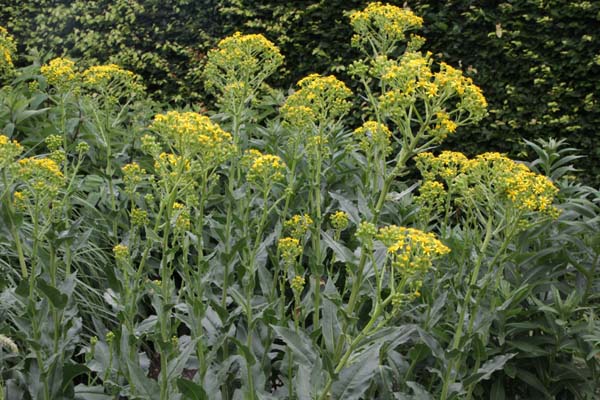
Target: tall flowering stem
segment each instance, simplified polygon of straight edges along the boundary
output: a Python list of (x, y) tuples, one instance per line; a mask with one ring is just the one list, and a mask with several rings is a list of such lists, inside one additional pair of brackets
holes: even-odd
[[(442, 62), (437, 73), (432, 67), (433, 61), (430, 53), (423, 54), (417, 50), (424, 42), (423, 38), (416, 36), (406, 37), (406, 32), (421, 26), (423, 20), (408, 10), (376, 2), (351, 15), (351, 24), (355, 32), (352, 43), (368, 56), (356, 62), (350, 67), (350, 73), (362, 82), (375, 119), (366, 123), (356, 132), (361, 150), (367, 155), (369, 174), (374, 182), (381, 179), (382, 183), (374, 195), (371, 222), (376, 224), (382, 212), (387, 197), (396, 179), (405, 173), (407, 162), (414, 156), (440, 143), (449, 135), (454, 133), (459, 126), (477, 122), (485, 116), (487, 104), (480, 89), (459, 71)], [(353, 313), (361, 283), (354, 281), (347, 309), (348, 313)], [(388, 154), (393, 154), (394, 144), (396, 148), (394, 159), (375, 169), (369, 160), (380, 158), (386, 159)], [(363, 252), (358, 263), (357, 276), (361, 277), (368, 256)], [(407, 41), (404, 51), (397, 59), (391, 57), (397, 52), (401, 43)], [(392, 143), (387, 142), (388, 137), (392, 139)]]
[(312, 182), (310, 193), (311, 208), (313, 212), (312, 218), (315, 222), (313, 226), (312, 243), (315, 255), (312, 261), (311, 270), (314, 279), (313, 283), (314, 299), (313, 324), (315, 328), (319, 326), (320, 306), (321, 276), (324, 270), (323, 263), (324, 256), (321, 245), (322, 213), (322, 187), (323, 164), (330, 152), (328, 144), (330, 136), (335, 132), (336, 126), (340, 119), (349, 111), (351, 104), (348, 100), (352, 93), (345, 84), (333, 76), (323, 76), (316, 74), (312, 74), (298, 81), (299, 89), (287, 98), (281, 109), (282, 116), (290, 127), (297, 133), (306, 132), (305, 145), (310, 171), (310, 182)]

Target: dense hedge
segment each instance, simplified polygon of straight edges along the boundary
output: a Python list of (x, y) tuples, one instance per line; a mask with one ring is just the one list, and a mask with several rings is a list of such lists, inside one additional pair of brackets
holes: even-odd
[[(523, 139), (554, 136), (568, 139), (573, 146), (583, 149), (589, 157), (579, 162), (587, 181), (600, 184), (600, 110), (598, 97), (600, 90), (600, 42), (596, 27), (600, 21), (600, 1), (514, 0), (509, 2), (456, 0), (447, 1), (413, 0), (407, 4), (425, 18), (427, 48), (450, 63), (467, 69), (478, 84), (482, 86), (490, 103), (490, 116), (477, 127), (465, 129), (450, 146), (472, 154), (485, 149), (505, 151), (517, 157), (524, 150)], [(291, 85), (301, 76), (311, 72), (334, 72), (343, 76), (344, 67), (356, 55), (349, 45), (350, 29), (345, 21), (346, 11), (362, 7), (367, 1), (351, 0), (294, 1), (212, 0), (205, 1), (181, 0), (72, 0), (4, 0), (0, 15), (0, 22), (16, 35), (22, 47), (38, 48), (43, 52), (62, 53), (92, 61), (115, 61), (142, 74), (156, 98), (169, 101), (195, 102), (204, 98), (200, 78), (204, 54), (218, 39), (235, 31), (261, 32), (279, 45), (286, 56), (286, 67), (279, 76), (278, 84)], [(401, 5), (405, 1), (390, 1)]]

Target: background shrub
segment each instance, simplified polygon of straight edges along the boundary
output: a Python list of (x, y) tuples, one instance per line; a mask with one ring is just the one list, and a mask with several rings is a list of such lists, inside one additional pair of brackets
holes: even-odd
[[(17, 37), (21, 50), (38, 48), (43, 56), (50, 53), (82, 58), (87, 62), (116, 62), (143, 75), (154, 98), (170, 102), (191, 103), (205, 98), (199, 77), (206, 52), (219, 39), (237, 30), (262, 33), (280, 46), (286, 58), (286, 67), (275, 80), (278, 85), (289, 86), (300, 77), (312, 72), (342, 72), (355, 54), (350, 47), (346, 11), (363, 7), (366, 0), (298, 1), (291, 2), (236, 0), (213, 0), (198, 2), (187, 0), (86, 1), (78, 0), (7, 0), (0, 12), (0, 22)], [(594, 28), (600, 18), (600, 3), (588, 1), (575, 2), (523, 0), (515, 2), (474, 2), (465, 0), (442, 2), (415, 0), (406, 3), (425, 19), (424, 36), (428, 38), (427, 48), (442, 55), (449, 63), (464, 67), (480, 83), (490, 102), (490, 115), (479, 127), (464, 128), (459, 142), (447, 144), (471, 154), (482, 148), (504, 151), (516, 156), (525, 151), (524, 139), (550, 137), (566, 138), (589, 156), (578, 163), (587, 182), (598, 184), (600, 172), (600, 136), (595, 128), (600, 122), (597, 94), (600, 88), (600, 43)], [(402, 5), (401, 0), (389, 2)]]

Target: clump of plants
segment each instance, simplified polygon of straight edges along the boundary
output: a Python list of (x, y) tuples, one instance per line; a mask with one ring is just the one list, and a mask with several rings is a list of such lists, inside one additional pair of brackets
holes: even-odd
[[(460, 127), (479, 122), (486, 114), (487, 103), (480, 89), (464, 73), (421, 50), (426, 39), (412, 33), (424, 22), (407, 9), (376, 3), (349, 15), (355, 34), (351, 41), (364, 55), (348, 68), (361, 87), (357, 94), (335, 76), (308, 75), (286, 96), (268, 86), (268, 80), (284, 60), (276, 46), (261, 35), (234, 34), (209, 53), (205, 73), (206, 89), (216, 97), (216, 111), (164, 110), (147, 101), (141, 77), (112, 64), (80, 70), (76, 62), (62, 58), (18, 72), (18, 79), (2, 88), (0, 151), (2, 304), (0, 330), (0, 383), (4, 399), (279, 399), (466, 398), (593, 395), (598, 379), (597, 271), (599, 242), (598, 191), (571, 183), (566, 177), (576, 156), (560, 142), (531, 143), (539, 158), (529, 166), (493, 152), (472, 156), (435, 149), (450, 135), (460, 135)], [(360, 113), (363, 125), (351, 128), (344, 123), (349, 113)], [(355, 97), (361, 97), (361, 110), (352, 109)]]

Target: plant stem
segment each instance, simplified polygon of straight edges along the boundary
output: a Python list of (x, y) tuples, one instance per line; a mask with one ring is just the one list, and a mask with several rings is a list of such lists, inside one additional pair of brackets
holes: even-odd
[[(493, 234), (493, 217), (488, 217), (485, 237), (480, 249), (480, 254), (476, 261), (462, 306), (460, 310), (459, 317), (452, 345), (452, 350), (458, 349), (462, 335), (466, 310), (471, 301), (471, 293), (476, 283), (486, 250)], [(446, 400), (448, 397), (449, 386), (453, 383), (453, 370), (458, 362), (458, 357), (451, 360), (444, 376), (442, 391), (440, 400)]]

